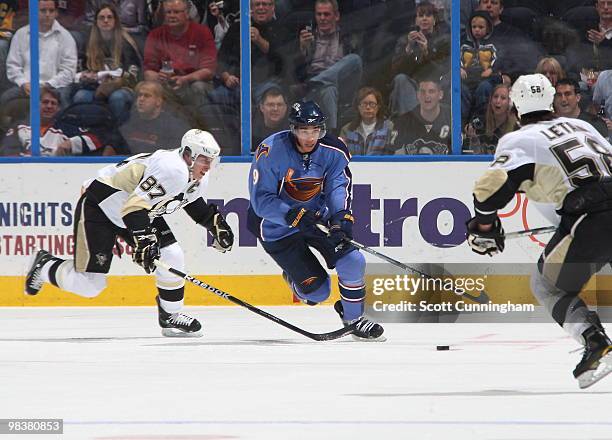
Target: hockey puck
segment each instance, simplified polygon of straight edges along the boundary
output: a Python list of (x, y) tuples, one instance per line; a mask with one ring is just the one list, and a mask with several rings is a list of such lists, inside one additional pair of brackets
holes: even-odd
[(441, 351), (446, 351), (450, 349), (451, 348), (447, 345), (438, 345), (436, 348), (436, 350)]

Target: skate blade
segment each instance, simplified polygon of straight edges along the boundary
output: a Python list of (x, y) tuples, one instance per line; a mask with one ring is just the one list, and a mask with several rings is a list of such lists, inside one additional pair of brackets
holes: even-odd
[(589, 370), (578, 377), (579, 388), (584, 389), (589, 387), (605, 377), (612, 372), (612, 351), (599, 360), (599, 367), (595, 370)]
[(373, 343), (374, 342), (384, 342), (387, 340), (385, 336), (383, 335), (382, 335), (377, 338), (362, 338), (353, 334), (351, 335), (353, 339), (353, 340), (361, 342)]
[(162, 336), (166, 337), (185, 338), (195, 338), (204, 336), (202, 330), (195, 332), (184, 332), (180, 330), (171, 328), (162, 328), (161, 331)]

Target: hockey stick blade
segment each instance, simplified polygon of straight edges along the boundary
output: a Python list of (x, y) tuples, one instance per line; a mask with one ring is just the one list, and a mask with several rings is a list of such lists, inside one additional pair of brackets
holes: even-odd
[(331, 332), (318, 334), (309, 332), (300, 328), (254, 306), (219, 289), (180, 271), (159, 260), (155, 260), (155, 265), (168, 271), (181, 278), (218, 296), (245, 308), (282, 326), (311, 339), (317, 341), (325, 341), (334, 340), (352, 334), (356, 329), (356, 323)]

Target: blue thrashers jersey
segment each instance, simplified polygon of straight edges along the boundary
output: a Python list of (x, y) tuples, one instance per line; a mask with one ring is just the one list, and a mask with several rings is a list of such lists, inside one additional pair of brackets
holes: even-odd
[(352, 194), (352, 178), (349, 168), (350, 154), (345, 144), (335, 136), (327, 135), (319, 141), (312, 152), (308, 154), (302, 154), (296, 149), (294, 137), (289, 131), (282, 131), (269, 136), (259, 146), (254, 156), (249, 175), (249, 187), (250, 201), (248, 227), (251, 232), (264, 241), (275, 241), (296, 233), (297, 229), (289, 227), (284, 219), (291, 208), (298, 206), (320, 212), (324, 221), (341, 210), (351, 210)]

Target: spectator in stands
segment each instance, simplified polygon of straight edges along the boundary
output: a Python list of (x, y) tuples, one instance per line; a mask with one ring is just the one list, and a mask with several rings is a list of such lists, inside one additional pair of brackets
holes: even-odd
[(317, 101), (328, 118), (327, 123), (328, 130), (335, 131), (338, 127), (338, 114), (339, 104), (344, 101), (350, 103), (361, 82), (362, 70), (362, 59), (357, 53), (357, 48), (351, 41), (351, 34), (342, 30), (339, 25), (340, 19), (340, 14), (336, 0), (315, 0), (315, 29), (308, 25), (299, 31), (297, 57), (295, 61), (297, 78), (304, 87), (309, 99)]
[(187, 0), (165, 0), (163, 4), (164, 14), (164, 25), (152, 30), (149, 34), (146, 41), (144, 61), (145, 75), (145, 80), (159, 81), (175, 93), (180, 100), (184, 103), (199, 107), (208, 91), (212, 89), (212, 80), (216, 70), (217, 58), (217, 53), (212, 35), (208, 27), (195, 23), (189, 19)]
[(578, 82), (572, 79), (565, 78), (558, 81), (555, 86), (556, 90), (554, 101), (554, 109), (557, 116), (580, 119), (590, 123), (603, 137), (608, 138), (608, 128), (605, 121), (599, 117), (586, 111), (581, 110), (579, 104), (581, 97), (580, 88)]
[[(212, 27), (215, 43), (216, 48), (220, 49), (222, 41), (227, 33), (231, 24), (227, 19), (223, 11), (216, 0), (211, 0), (209, 4), (209, 14), (216, 19), (217, 22), (212, 26), (208, 27)], [(224, 3), (218, 2), (222, 5)]]
[(520, 128), (509, 97), (510, 87), (506, 84), (498, 84), (493, 90), (487, 108), (484, 120), (476, 118), (469, 123), (466, 127), (466, 132), (467, 144), (473, 154), (494, 154), (499, 140), (503, 136), (508, 133), (516, 130)]
[(436, 79), (425, 79), (420, 81), (417, 96), (419, 104), (414, 110), (399, 117), (394, 121), (394, 125), (397, 129), (398, 133), (392, 146), (389, 146), (389, 153), (398, 155), (407, 154), (449, 154), (451, 150), (451, 132), (450, 109), (440, 104), (443, 94), (440, 84)]
[(340, 136), (345, 142), (350, 151), (351, 155), (380, 155), (384, 154), (393, 141), (396, 133), (392, 122), (384, 117), (384, 108), (382, 95), (378, 90), (371, 87), (362, 87), (357, 94), (357, 117), (342, 128)]
[(450, 33), (446, 27), (439, 26), (437, 11), (431, 3), (424, 1), (417, 6), (416, 11), (415, 27), (405, 35), (399, 38), (396, 44), (393, 58), (391, 64), (391, 72), (393, 76), (392, 90), (389, 99), (391, 115), (396, 116), (413, 110), (417, 106), (416, 89), (416, 80), (423, 77), (440, 77), (449, 71), (450, 65)]
[(171, 149), (180, 146), (181, 137), (190, 127), (186, 120), (164, 110), (164, 91), (159, 82), (151, 81), (142, 81), (136, 87), (136, 103), (129, 121), (120, 128), (121, 133), (127, 144), (132, 154), (143, 153), (151, 153), (159, 149)]
[(478, 10), (485, 11), (489, 13), (493, 25), (498, 38), (511, 38), (518, 35), (524, 38), (526, 35), (517, 28), (501, 20), (504, 9), (504, 0), (479, 0)]
[(136, 44), (132, 37), (122, 28), (116, 9), (111, 4), (104, 4), (95, 14), (95, 22), (92, 27), (87, 48), (85, 64), (87, 70), (77, 73), (75, 79), (79, 88), (73, 96), (73, 102), (77, 103), (99, 101), (108, 102), (109, 107), (119, 124), (127, 120), (133, 100), (133, 88), (136, 84), (141, 74), (142, 64), (141, 57)]
[(593, 98), (592, 103), (594, 107), (594, 111), (596, 112), (606, 120), (609, 129), (612, 129), (612, 125), (608, 122), (612, 117), (612, 70), (607, 70), (600, 73), (593, 90)]
[(560, 79), (566, 79), (566, 74), (560, 63), (556, 59), (552, 57), (543, 57), (538, 63), (535, 70), (535, 73), (540, 73), (546, 76), (554, 87)]
[[(63, 123), (58, 119), (61, 102), (60, 94), (54, 89), (43, 87), (41, 91), (41, 136), (40, 140), (41, 156), (87, 155), (94, 154), (100, 154), (110, 144), (106, 142), (111, 137), (98, 127), (83, 125), (79, 126)], [(17, 122), (14, 127), (8, 131), (0, 146), (1, 155), (16, 155), (27, 156), (31, 155), (31, 128), (28, 120)]]
[[(276, 46), (281, 41), (280, 32), (274, 16), (274, 0), (251, 0), (251, 25), (250, 29), (251, 47), (251, 81), (255, 104), (259, 102), (262, 94), (268, 87), (279, 87), (281, 82), (282, 66), (282, 60)], [(239, 125), (240, 95), (240, 22), (236, 21), (232, 25), (224, 39), (218, 54), (218, 68), (221, 84), (208, 94), (211, 104), (221, 107), (221, 113), (238, 119), (236, 126)]]
[[(7, 132), (0, 146), (0, 156), (27, 156), (31, 155), (31, 130), (29, 124), (29, 115), (25, 115), (23, 119), (16, 122)], [(60, 97), (57, 90), (43, 87), (40, 94), (41, 101), (40, 108), (40, 119), (41, 149), (43, 154), (52, 152), (54, 149), (46, 144), (51, 140), (51, 136), (46, 136), (48, 131), (53, 124), (60, 108)], [(52, 141), (56, 142), (55, 137)], [(44, 138), (45, 144), (42, 143)]]
[[(69, 99), (72, 82), (76, 71), (77, 59), (76, 43), (70, 33), (57, 22), (57, 6), (55, 1), (41, 0), (39, 4), (39, 50), (40, 80), (45, 85), (58, 89), (63, 105), (67, 105)], [(3, 104), (13, 99), (21, 97), (30, 97), (30, 30), (29, 25), (21, 28), (14, 35), (7, 60), (7, 77), (15, 86), (7, 90), (0, 99)]]
[(265, 91), (258, 107), (259, 111), (255, 115), (253, 120), (251, 152), (254, 152), (262, 141), (270, 135), (277, 132), (285, 129), (288, 125), (287, 112), (288, 108), (287, 104), (287, 100), (280, 88), (272, 87)]
[(6, 60), (9, 52), (10, 42), (15, 30), (15, 25), (14, 21), (18, 5), (17, 0), (0, 0), (0, 93), (6, 89), (9, 85), (6, 76)]
[(96, 24), (98, 12), (103, 5), (108, 4), (113, 5), (119, 18), (119, 21), (125, 31), (131, 34), (144, 34), (148, 31), (147, 14), (147, 0), (86, 0), (85, 19), (88, 24), (92, 26)]
[(573, 64), (570, 68), (571, 72), (577, 75), (585, 68), (591, 69), (597, 74), (602, 71), (612, 69), (612, 0), (596, 0), (596, 7), (597, 15), (591, 20), (585, 23), (584, 28), (580, 30), (583, 41), (570, 51), (567, 58), (572, 60)]

